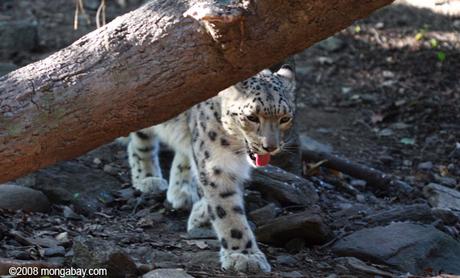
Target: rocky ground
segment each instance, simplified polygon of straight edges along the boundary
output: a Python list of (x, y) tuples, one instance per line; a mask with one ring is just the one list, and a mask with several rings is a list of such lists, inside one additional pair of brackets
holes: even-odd
[[(271, 168), (260, 170), (246, 190), (247, 212), (263, 249), (273, 267), (273, 273), (249, 277), (422, 277), (460, 273), (460, 74), (460, 19), (413, 7), (393, 5), (297, 55), (298, 89), (298, 121), (303, 149), (346, 158), (366, 167), (373, 167), (391, 175), (392, 183), (384, 186), (359, 174), (330, 169), (327, 163), (304, 159), (302, 178)], [(185, 233), (186, 212), (172, 210), (164, 200), (164, 194), (141, 194), (130, 187), (125, 147), (113, 142), (81, 157), (47, 168), (0, 187), (0, 264), (0, 274), (6, 274), (5, 266), (28, 262), (44, 266), (105, 267), (112, 276), (179, 277), (234, 277), (242, 274), (220, 272), (217, 255), (218, 243), (208, 229), (197, 230), (190, 234)], [(72, 31), (74, 6), (72, 1), (7, 1), (0, 2), (0, 70), (2, 74), (46, 56), (70, 43), (93, 28), (98, 1), (85, 1), (90, 23), (81, 15), (79, 30)], [(109, 4), (107, 10), (108, 20), (137, 6), (142, 1), (116, 1)], [(172, 153), (164, 149), (162, 159), (166, 176)]]

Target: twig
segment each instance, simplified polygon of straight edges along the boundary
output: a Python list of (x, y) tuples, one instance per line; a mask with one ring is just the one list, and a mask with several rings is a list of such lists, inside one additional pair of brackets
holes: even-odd
[(96, 20), (97, 28), (101, 28), (100, 27), (105, 25), (106, 23), (106, 2), (105, 0), (101, 0), (100, 6), (98, 8), (96, 14)]
[(339, 157), (335, 155), (317, 151), (304, 148), (302, 148), (302, 160), (317, 161), (328, 160), (323, 164), (323, 166), (342, 172), (359, 179), (366, 180), (369, 185), (382, 189), (387, 190), (391, 187), (408, 194), (414, 189), (408, 184), (389, 174), (387, 174), (376, 169), (348, 160), (348, 159)]

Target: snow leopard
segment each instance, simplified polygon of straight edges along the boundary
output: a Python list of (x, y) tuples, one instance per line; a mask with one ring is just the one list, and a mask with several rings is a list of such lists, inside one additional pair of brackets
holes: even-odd
[[(293, 124), (295, 109), (294, 93), (295, 87), (295, 72), (289, 65), (283, 65), (276, 73), (267, 69), (218, 93), (218, 95), (196, 105), (172, 119), (160, 124), (131, 133), (128, 151), (133, 187), (143, 192), (167, 190), (167, 199), (175, 209), (192, 209), (187, 224), (187, 231), (210, 223), (220, 243), (220, 261), (223, 269), (246, 272), (269, 272), (272, 268), (259, 247), (246, 217), (243, 199), (243, 185), (249, 179), (252, 167), (263, 167), (270, 163), (270, 158), (281, 152), (286, 144), (286, 134)], [(160, 141), (172, 148), (175, 153), (172, 163), (169, 179), (169, 185), (163, 180), (158, 157)]]

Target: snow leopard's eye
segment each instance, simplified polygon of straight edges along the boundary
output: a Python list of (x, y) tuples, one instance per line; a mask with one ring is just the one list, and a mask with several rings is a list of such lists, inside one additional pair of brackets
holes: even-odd
[(255, 123), (259, 123), (259, 118), (257, 116), (253, 115), (248, 115), (247, 118), (248, 120)]
[(292, 118), (288, 116), (285, 116), (283, 117), (279, 120), (280, 124), (284, 124), (289, 122), (289, 120), (290, 122)]

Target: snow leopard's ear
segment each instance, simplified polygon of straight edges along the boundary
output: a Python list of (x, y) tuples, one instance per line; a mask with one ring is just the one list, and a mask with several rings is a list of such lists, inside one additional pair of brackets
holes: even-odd
[(282, 66), (281, 67), (275, 74), (291, 82), (294, 82), (295, 80), (295, 72), (293, 68), (290, 65), (286, 64)]

